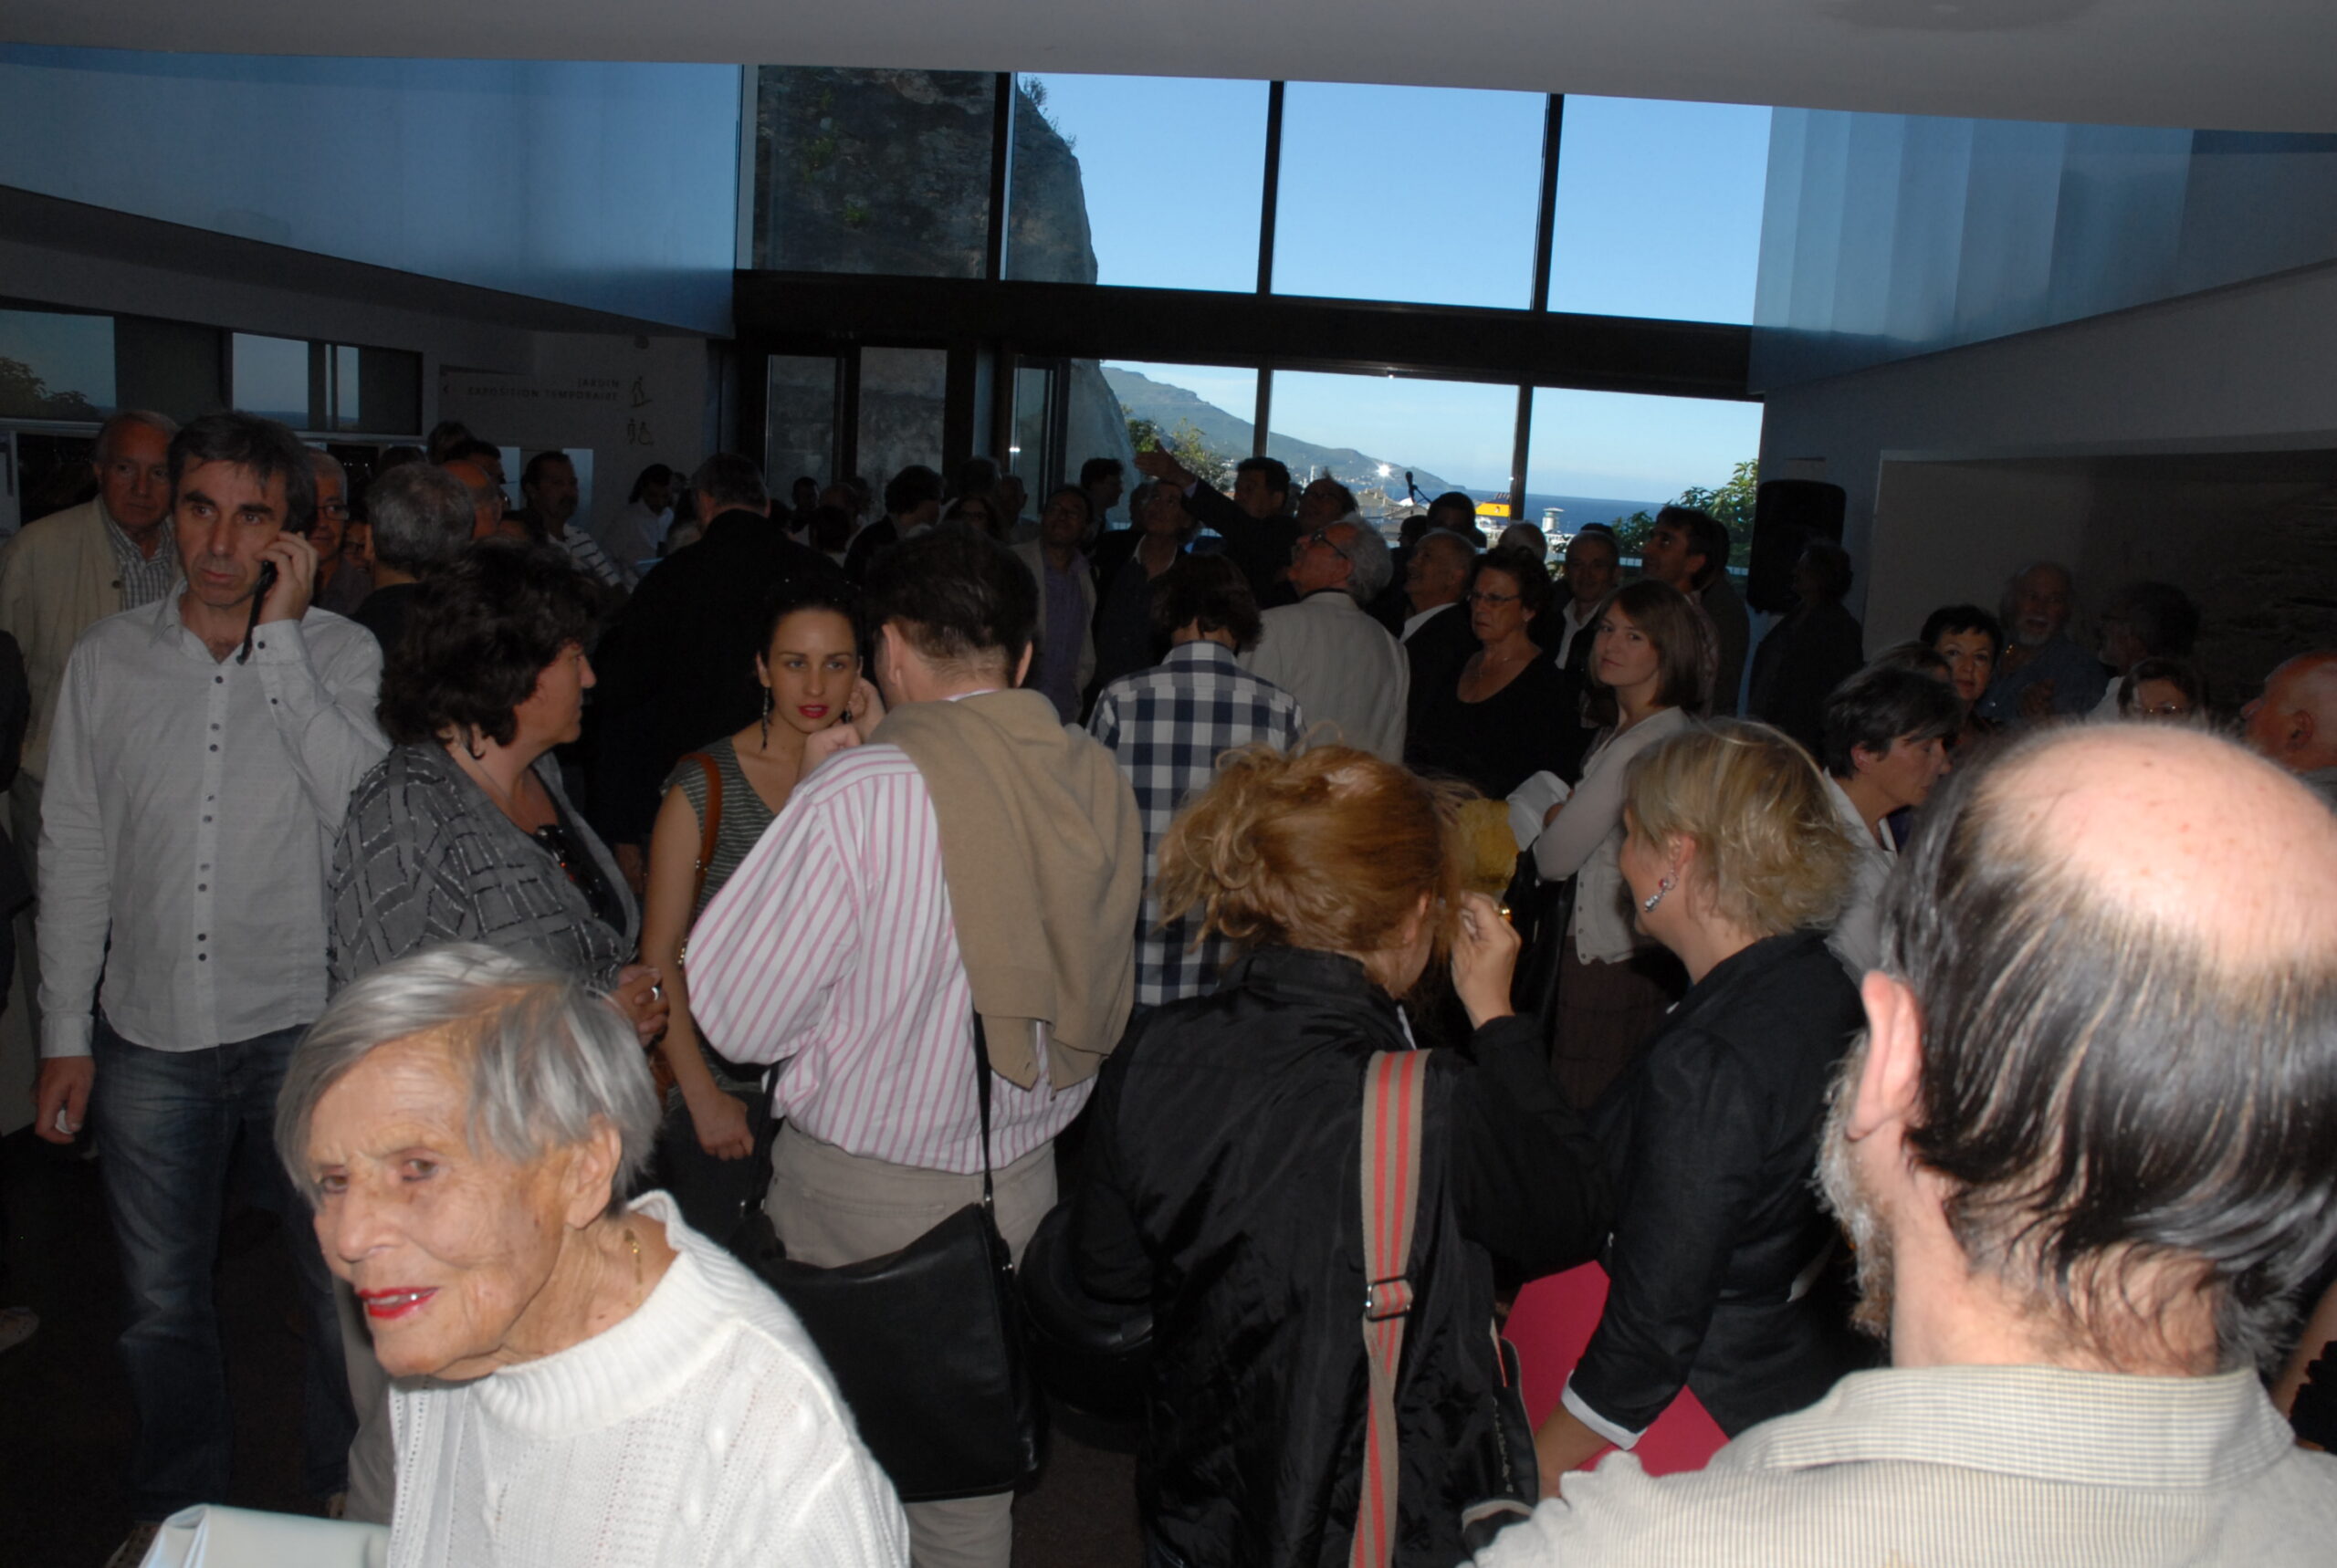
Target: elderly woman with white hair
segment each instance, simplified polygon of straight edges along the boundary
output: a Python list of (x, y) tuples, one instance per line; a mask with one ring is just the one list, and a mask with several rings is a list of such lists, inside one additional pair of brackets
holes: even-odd
[(906, 1564), (907, 1525), (889, 1484), (862, 1445), (816, 1351), (789, 1308), (723, 1250), (685, 1225), (664, 1193), (622, 1200), (650, 1151), (659, 1107), (631, 1025), (573, 977), (479, 945), (444, 945), (379, 967), (344, 988), (296, 1051), (278, 1101), (278, 1137), (295, 1184), (309, 1197), (328, 1264), (356, 1291), (393, 1388), (398, 1481), (389, 1556), (393, 1568), (445, 1564)]

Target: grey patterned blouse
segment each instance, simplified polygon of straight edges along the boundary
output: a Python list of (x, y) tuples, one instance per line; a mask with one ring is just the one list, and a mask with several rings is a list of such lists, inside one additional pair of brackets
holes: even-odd
[(534, 771), (555, 802), (571, 841), (598, 864), (623, 912), (621, 931), (595, 917), (589, 900), (542, 846), (517, 826), (437, 745), (401, 745), (359, 781), (336, 844), (329, 885), (333, 990), (384, 963), (437, 943), (473, 940), (554, 966), (606, 988), (636, 952), (638, 909), (609, 851), (568, 803), (552, 758), (539, 758)]
[[(741, 770), (732, 737), (727, 736), (699, 749), (715, 762), (722, 784), (722, 807), (710, 862), (692, 911), (693, 921), (740, 864), (775, 817)], [(708, 801), (705, 769), (686, 755), (665, 781), (664, 789), (682, 789), (702, 833)]]

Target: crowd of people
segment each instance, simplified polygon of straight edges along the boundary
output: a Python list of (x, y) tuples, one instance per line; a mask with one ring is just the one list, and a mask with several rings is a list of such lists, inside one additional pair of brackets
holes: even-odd
[[(1221, 486), (1161, 452), (1095, 461), (1040, 502), (993, 463), (789, 492), (736, 454), (645, 472), (596, 537), (564, 454), (529, 456), (511, 504), (499, 449), (456, 426), (387, 454), (366, 483), (265, 418), (120, 413), (100, 430), (89, 502), (30, 524), (0, 551), (0, 737), (30, 920), (40, 1137), (92, 1144), (126, 1288), (132, 1563), (172, 1511), (227, 1497), (232, 1448), (211, 1270), (230, 1189), (285, 1218), (304, 1347), (303, 1482), (323, 1508), (389, 1525), (391, 1563), (1008, 1563), (1012, 1490), (903, 1487), (876, 1432), (949, 1421), (948, 1409), (855, 1409), (769, 1268), (879, 1270), (973, 1206), (1014, 1262), (1054, 1237), (1089, 1307), (1151, 1319), (1136, 1508), (1148, 1564), (2311, 1562), (2337, 1518), (2337, 1462), (2302, 1450), (2337, 1298), (2337, 650), (2299, 650), (2233, 713), (2190, 663), (2203, 617), (2181, 588), (2142, 581), (2110, 597), (2088, 649), (2069, 569), (2045, 561), (1869, 659), (1842, 549), (1812, 542), (1757, 643), (1714, 518), (1667, 507), (1630, 564), (1613, 530), (1483, 536), (1467, 497), (1440, 497), (1394, 546), (1337, 483), (1249, 458)], [(1532, 1430), (1498, 1327), (1522, 1283), (1596, 1262), (1607, 1280), (1595, 1332)], [(1700, 1473), (1653, 1481), (1630, 1452), (1685, 1391), (1732, 1440)], [(934, 1355), (966, 1354), (970, 1319), (927, 1305)]]

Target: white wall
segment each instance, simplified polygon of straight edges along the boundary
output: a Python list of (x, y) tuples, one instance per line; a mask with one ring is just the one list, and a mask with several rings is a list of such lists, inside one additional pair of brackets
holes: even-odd
[(1795, 459), (1819, 459), (1825, 478), (1848, 491), (1847, 542), (1860, 568), (1855, 607), (1866, 602), (1870, 648), (1913, 632), (1908, 607), (1966, 598), (1991, 602), (2006, 571), (2024, 559), (2070, 549), (2069, 496), (2038, 475), (2031, 485), (1981, 480), (1958, 507), (1954, 488), (1920, 499), (1925, 485), (1885, 479), (1885, 463), (2337, 447), (2337, 267), (2324, 267), (1769, 392), (1761, 453), (1765, 472), (1784, 474)]

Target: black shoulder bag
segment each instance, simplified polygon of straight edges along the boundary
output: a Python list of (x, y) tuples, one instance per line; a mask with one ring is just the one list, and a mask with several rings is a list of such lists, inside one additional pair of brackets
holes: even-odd
[(825, 1359), (867, 1445), (905, 1502), (1007, 1492), (1036, 1476), (1044, 1457), (1046, 1408), (1029, 1365), (1010, 1250), (996, 1225), (990, 1155), (990, 1067), (980, 1014), (974, 1019), (974, 1051), (984, 1165), (982, 1196), (896, 1252), (829, 1270), (788, 1260), (765, 1212), (757, 1211), (736, 1241), (737, 1254), (795, 1311)]

